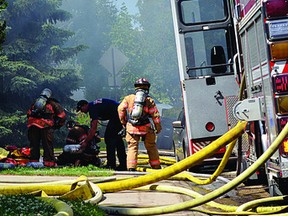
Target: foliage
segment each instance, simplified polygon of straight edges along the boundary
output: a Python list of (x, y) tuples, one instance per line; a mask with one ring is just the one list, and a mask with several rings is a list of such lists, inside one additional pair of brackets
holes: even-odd
[(134, 88), (133, 84), (138, 77), (143, 75), (144, 65), (142, 61), (142, 56), (148, 51), (144, 48), (143, 50), (143, 38), (141, 38), (142, 31), (139, 27), (137, 23), (133, 24), (135, 21), (135, 17), (127, 12), (127, 7), (123, 6), (120, 11), (116, 21), (114, 24), (109, 36), (111, 40), (112, 45), (122, 51), (129, 59), (129, 60), (123, 69), (120, 71), (122, 79), (123, 84), (122, 85), (122, 97), (132, 92)]
[(138, 5), (140, 16), (138, 17), (138, 21), (143, 29), (143, 33), (142, 36), (144, 41), (143, 46), (148, 52), (141, 58), (145, 63), (144, 75), (149, 79), (152, 84), (151, 92), (160, 102), (178, 106), (181, 96), (181, 94), (178, 73), (178, 69), (176, 51), (172, 18), (172, 14), (169, 1), (163, 0), (154, 1), (152, 0), (148, 0), (144, 1), (138, 1)]
[(77, 116), (75, 120), (81, 125), (85, 125), (90, 126), (90, 118), (89, 113), (87, 113), (79, 112), (77, 115)]
[(7, 29), (7, 36), (0, 54), (0, 98), (1, 102), (0, 107), (0, 116), (6, 123), (10, 121), (9, 125), (1, 123), (1, 131), (6, 136), (0, 141), (6, 143), (5, 137), (10, 137), (10, 145), (16, 145), (20, 142), (27, 142), (26, 133), (26, 126), (23, 122), (23, 118), (16, 119), (20, 116), (13, 114), (18, 111), (24, 113), (28, 110), (32, 103), (39, 95), (42, 90), (46, 87), (50, 88), (55, 96), (63, 106), (68, 106), (72, 103), (71, 97), (71, 91), (77, 89), (81, 80), (81, 67), (78, 67), (75, 58), (78, 53), (86, 49), (85, 45), (78, 45), (71, 47), (65, 45), (66, 41), (72, 37), (74, 33), (57, 27), (56, 24), (60, 22), (66, 21), (71, 18), (71, 14), (61, 9), (62, 0), (7, 0), (8, 6), (1, 14), (0, 18), (6, 21)]
[(54, 215), (58, 212), (53, 208), (50, 207), (52, 206), (48, 204), (43, 201), (40, 200), (31, 195), (7, 195), (5, 196), (0, 196), (0, 200), (1, 204), (0, 208), (0, 212), (2, 216), (17, 215), (35, 215), (36, 212), (37, 214), (38, 215)]
[[(5, 195), (0, 197), (0, 201), (1, 205), (0, 208), (0, 212), (2, 216), (17, 215), (45, 215), (56, 215), (57, 213), (56, 209), (46, 202), (32, 195)], [(67, 200), (62, 200), (72, 208), (74, 216), (90, 216), (95, 215), (99, 216), (106, 215), (105, 212), (96, 206), (90, 203), (86, 203), (80, 200), (73, 200), (75, 201)]]
[[(86, 92), (85, 99), (92, 100), (96, 98), (105, 97), (120, 100), (125, 95), (133, 92), (133, 82), (140, 77), (147, 77), (152, 84), (150, 94), (161, 103), (167, 103), (175, 106), (179, 106), (181, 95), (179, 83), (176, 53), (171, 12), (169, 1), (163, 0), (152, 1), (154, 0), (138, 1), (139, 14), (130, 15), (124, 3), (120, 11), (114, 6), (115, 1), (105, 0), (99, 0), (79, 1), (61, 0), (6, 0), (8, 7), (4, 10), (6, 5), (3, 0), (0, 0), (0, 19), (6, 22), (6, 39), (0, 51), (0, 119), (4, 120), (0, 122), (1, 145), (27, 144), (25, 117), (26, 112), (43, 88), (47, 87), (51, 89), (55, 98), (67, 109), (75, 108), (75, 101), (70, 98), (73, 91), (85, 86)], [(118, 89), (108, 85), (108, 77), (112, 75), (98, 62), (103, 55), (111, 46), (115, 47), (123, 53), (129, 60), (119, 73), (123, 85)], [(55, 136), (58, 144), (64, 140), (66, 130), (61, 128)], [(0, 20), (0, 43), (2, 33)], [(18, 110), (23, 114), (17, 114)]]
[(163, 0), (154, 1), (150, 0), (146, 1), (138, 1), (137, 5), (139, 10), (139, 14), (134, 16), (129, 14), (125, 6), (122, 7), (112, 30), (109, 35), (113, 46), (117, 47), (129, 58), (129, 62), (125, 66), (121, 72), (123, 84), (122, 87), (122, 96), (131, 93), (133, 88), (133, 84), (137, 78), (144, 77), (148, 79), (151, 83), (150, 95), (159, 100), (159, 102), (179, 106), (181, 95), (178, 74), (177, 61), (174, 35), (171, 12), (169, 1)]
[(65, 202), (70, 206), (71, 206), (74, 214), (74, 216), (102, 216), (107, 215), (103, 210), (93, 204), (88, 202), (88, 203), (83, 202), (79, 201), (74, 201), (62, 200)]
[[(6, 28), (6, 24), (5, 20), (0, 20), (0, 49), (2, 48), (2, 44), (5, 40), (6, 35), (5, 30)], [(0, 13), (7, 7), (8, 3), (4, 0), (0, 0)]]
[[(23, 136), (26, 136), (26, 130), (27, 132), (26, 123), (26, 115), (24, 115), (21, 111), (17, 111), (13, 113), (0, 113), (0, 115), (5, 116), (5, 118), (0, 119), (0, 134), (1, 140), (0, 147), (4, 147), (7, 145), (27, 146), (27, 141), (23, 140)], [(12, 134), (14, 135), (12, 137), (11, 133)], [(10, 141), (12, 140), (13, 142)]]

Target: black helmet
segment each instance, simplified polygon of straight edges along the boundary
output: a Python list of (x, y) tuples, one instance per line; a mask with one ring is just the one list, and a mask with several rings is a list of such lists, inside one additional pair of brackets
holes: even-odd
[(88, 101), (84, 100), (80, 100), (77, 104), (76, 110), (77, 112), (81, 110), (82, 106), (88, 104)]
[(134, 84), (134, 86), (136, 89), (139, 88), (149, 89), (150, 88), (150, 84), (148, 80), (144, 78), (139, 78), (141, 79), (136, 80)]

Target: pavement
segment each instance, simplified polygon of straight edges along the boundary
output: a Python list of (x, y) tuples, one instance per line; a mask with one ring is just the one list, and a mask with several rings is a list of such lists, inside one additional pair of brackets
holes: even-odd
[[(192, 198), (185, 195), (173, 193), (169, 193), (153, 191), (143, 191), (127, 190), (123, 191), (103, 194), (102, 201), (98, 204), (102, 205), (123, 206), (146, 207), (158, 206), (167, 205), (171, 205), (176, 203), (180, 203), (192, 199)], [(0, 184), (4, 185), (18, 183), (26, 184), (29, 183), (38, 183), (50, 181), (75, 180), (77, 179), (77, 177), (51, 176), (32, 176), (4, 175), (0, 175)], [(168, 180), (163, 180), (156, 183), (162, 185), (171, 185), (181, 187), (190, 188), (190, 184), (184, 181)], [(206, 216), (207, 214), (185, 210), (186, 211), (179, 211), (174, 213), (164, 214), (167, 216), (177, 215), (178, 216)], [(126, 178), (128, 175), (116, 175), (111, 178)], [(138, 175), (134, 175), (135, 177)]]

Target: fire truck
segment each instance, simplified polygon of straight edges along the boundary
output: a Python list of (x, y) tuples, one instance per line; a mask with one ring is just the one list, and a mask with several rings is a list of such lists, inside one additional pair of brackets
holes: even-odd
[[(239, 121), (248, 121), (247, 132), (238, 141), (234, 154), (237, 159), (237, 173), (241, 172), (254, 163), (276, 138), (288, 120), (288, 0), (171, 0), (171, 4), (180, 77), (180, 83), (182, 91), (185, 122), (184, 126), (178, 122), (173, 123), (174, 130), (180, 127), (185, 128), (185, 139), (174, 142), (176, 155), (180, 158), (186, 157), (198, 151), (225, 133)], [(288, 137), (281, 145), (278, 150), (258, 171), (247, 180), (254, 180), (268, 183), (270, 195), (288, 194)], [(215, 158), (220, 159), (226, 149), (220, 149), (213, 157), (207, 160), (216, 162)]]

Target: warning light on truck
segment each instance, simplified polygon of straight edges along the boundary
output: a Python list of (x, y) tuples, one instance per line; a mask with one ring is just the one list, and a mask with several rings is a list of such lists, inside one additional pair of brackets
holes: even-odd
[(265, 11), (266, 13), (266, 17), (268, 18), (283, 17), (287, 17), (288, 11), (288, 1), (286, 0), (267, 0), (263, 2), (264, 4)]
[(211, 122), (207, 122), (209, 123), (206, 123), (205, 127), (207, 131), (211, 132), (214, 131), (215, 127), (215, 125)]
[(277, 75), (273, 77), (274, 84), (273, 88), (274, 86), (274, 92), (277, 94), (288, 93), (288, 74), (280, 74), (282, 75)]
[(288, 57), (288, 42), (286, 41), (282, 42), (274, 42), (270, 43), (270, 48), (272, 60), (275, 61), (286, 60)]

